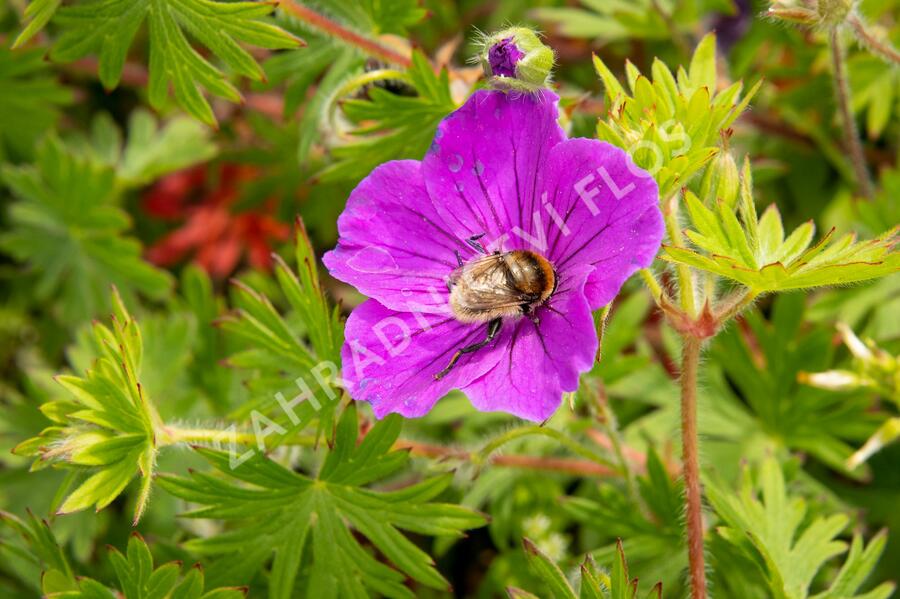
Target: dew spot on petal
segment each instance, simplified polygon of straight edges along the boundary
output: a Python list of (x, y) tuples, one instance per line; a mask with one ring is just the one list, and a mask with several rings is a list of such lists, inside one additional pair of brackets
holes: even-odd
[(450, 159), (447, 164), (448, 169), (452, 172), (455, 173), (459, 172), (462, 169), (464, 161), (462, 155), (455, 153)]
[(484, 169), (484, 165), (480, 160), (476, 160), (475, 164), (472, 170), (474, 175), (479, 176), (483, 175)]
[(398, 266), (392, 255), (386, 250), (382, 248), (374, 246), (368, 246), (357, 251), (347, 262), (349, 266), (358, 272), (372, 274), (395, 272), (399, 270)]

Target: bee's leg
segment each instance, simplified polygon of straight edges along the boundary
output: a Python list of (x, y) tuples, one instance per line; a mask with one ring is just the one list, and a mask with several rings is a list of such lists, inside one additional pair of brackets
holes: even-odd
[(481, 341), (464, 347), (458, 350), (452, 357), (446, 368), (434, 375), (435, 380), (440, 380), (449, 373), (463, 354), (472, 353), (488, 345), (495, 337), (501, 328), (502, 320), (498, 318), (489, 322), (487, 332), (487, 337)]
[(458, 264), (459, 267), (462, 267), (464, 265), (463, 260), (459, 251), (460, 250), (454, 250), (455, 254)]
[(528, 317), (533, 323), (536, 327), (540, 322), (540, 318), (536, 315), (536, 311), (530, 303), (521, 305), (521, 311), (523, 315)]
[(480, 253), (487, 255), (488, 253), (482, 244), (478, 240), (485, 236), (486, 233), (479, 233), (481, 234), (474, 235), (468, 238), (466, 241), (471, 247)]

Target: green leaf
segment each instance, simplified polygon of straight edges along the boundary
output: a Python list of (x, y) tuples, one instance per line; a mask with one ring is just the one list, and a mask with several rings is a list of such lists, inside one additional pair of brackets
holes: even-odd
[(781, 216), (776, 206), (771, 204), (758, 220), (753, 204), (749, 178), (749, 170), (745, 162), (740, 203), (738, 207), (743, 223), (739, 222), (734, 210), (720, 203), (715, 213), (706, 208), (689, 192), (684, 196), (694, 229), (686, 234), (697, 249), (664, 246), (663, 259), (707, 271), (738, 282), (749, 288), (754, 294), (852, 283), (885, 276), (900, 270), (900, 253), (896, 249), (900, 226), (872, 240), (857, 242), (854, 234), (848, 234), (836, 240), (832, 240), (833, 230), (811, 247), (814, 231), (812, 222), (805, 223), (796, 229), (785, 239)]
[(61, 4), (62, 0), (32, 0), (25, 9), (24, 17), (29, 21), (14, 41), (12, 48), (15, 49), (20, 47), (24, 44), (40, 31), (41, 31), (53, 16)]
[(72, 396), (65, 409), (52, 411), (63, 426), (48, 427), (38, 437), (23, 442), (14, 451), (21, 455), (35, 456), (37, 465), (49, 463), (82, 469), (86, 466), (96, 468), (92, 474), (70, 493), (59, 509), (58, 513), (68, 513), (94, 506), (100, 511), (120, 495), (137, 473), (143, 479), (134, 517), (135, 524), (140, 518), (149, 499), (150, 482), (153, 478), (157, 448), (157, 414), (140, 382), (143, 352), (141, 331), (124, 306), (118, 294), (113, 295), (114, 315), (111, 328), (99, 323), (93, 325), (95, 349), (99, 356), (83, 376), (60, 376), (56, 379)]
[(314, 416), (319, 418), (319, 431), (330, 430), (332, 417), (340, 392), (336, 387), (336, 378), (341, 364), (340, 352), (343, 341), (342, 322), (338, 310), (329, 303), (320, 280), (314, 250), (302, 221), (298, 219), (295, 252), (296, 272), (281, 257), (276, 257), (275, 277), (289, 309), (286, 315), (281, 314), (266, 296), (242, 284), (235, 284), (234, 302), (236, 310), (219, 320), (224, 331), (247, 346), (227, 359), (231, 365), (254, 372), (258, 375), (249, 382), (250, 388), (259, 399), (243, 406), (234, 413), (235, 418), (248, 417), (253, 411), (268, 412), (275, 410), (281, 421), (285, 423), (285, 411), (277, 405), (279, 395), (292, 404), (293, 413), (284, 436), (288, 436), (306, 426)]
[(531, 568), (546, 585), (550, 592), (550, 596), (554, 599), (577, 599), (577, 596), (560, 568), (551, 560), (529, 539), (525, 538), (522, 543)]
[[(364, 487), (401, 469), (407, 461), (406, 452), (390, 452), (402, 425), (398, 417), (380, 421), (357, 445), (358, 426), (355, 407), (347, 407), (338, 425), (335, 441), (316, 477), (296, 473), (258, 454), (234, 469), (227, 453), (206, 449), (197, 449), (225, 478), (194, 472), (189, 479), (161, 474), (159, 483), (171, 494), (201, 506), (186, 516), (230, 521), (235, 525), (221, 534), (189, 541), (186, 547), (201, 554), (222, 556), (217, 563), (253, 574), (274, 554), (269, 597), (278, 598), (296, 596), (323, 597), (365, 596), (414, 597), (403, 582), (409, 577), (431, 588), (444, 589), (447, 583), (434, 567), (432, 559), (399, 531), (404, 530), (430, 536), (459, 536), (462, 530), (484, 524), (483, 516), (460, 506), (431, 502), (450, 482), (449, 476), (435, 477), (395, 491), (377, 491)], [(390, 567), (365, 551), (351, 530), (364, 537), (397, 569)], [(297, 576), (302, 564), (310, 564), (310, 578), (300, 581)]]
[[(608, 573), (598, 569), (589, 554), (580, 567), (580, 590), (577, 594), (559, 566), (555, 563), (530, 540), (525, 538), (523, 544), (526, 557), (531, 571), (544, 585), (547, 592), (538, 596), (555, 599), (638, 599), (638, 579), (629, 577), (628, 565), (621, 540), (617, 540), (613, 563)], [(508, 588), (509, 597), (537, 597), (521, 589)], [(661, 599), (662, 583), (656, 583), (647, 598)]]
[(92, 152), (98, 161), (109, 166), (115, 170), (117, 185), (121, 188), (128, 189), (146, 185), (165, 175), (209, 160), (217, 154), (217, 146), (210, 140), (210, 130), (189, 117), (177, 116), (160, 125), (150, 112), (144, 109), (137, 109), (130, 114), (126, 142), (122, 143), (122, 136), (117, 126), (105, 112), (94, 118), (90, 139), (86, 143), (88, 151)]
[(712, 94), (716, 89), (716, 37), (715, 33), (707, 33), (699, 43), (692, 57), (689, 70), (689, 78), (691, 83), (694, 88), (698, 88), (705, 87)]
[(153, 558), (145, 541), (138, 533), (132, 533), (127, 546), (126, 554), (122, 555), (116, 548), (110, 547), (109, 558), (115, 572), (121, 594), (126, 599), (243, 599), (247, 593), (246, 587), (221, 587), (204, 592), (205, 585), (203, 572), (199, 565), (192, 567), (184, 577), (180, 577), (182, 567), (179, 562), (170, 562), (155, 568)]
[(604, 85), (607, 102), (607, 116), (597, 122), (597, 137), (630, 152), (637, 165), (650, 171), (659, 186), (661, 198), (667, 199), (683, 187), (719, 152), (720, 133), (729, 127), (745, 108), (758, 89), (758, 84), (741, 98), (742, 83), (736, 83), (721, 92), (716, 91), (715, 35), (709, 33), (700, 43), (691, 62), (690, 75), (682, 68), (678, 69), (679, 75), (677, 80), (663, 62), (656, 58), (651, 68), (652, 82), (645, 77), (630, 63), (626, 63), (626, 74), (634, 95), (629, 96), (608, 66), (595, 55), (594, 66)]
[(301, 41), (264, 19), (274, 8), (275, 4), (266, 2), (225, 2), (217, 0), (136, 0), (132, 2), (113, 0), (88, 0), (60, 8), (53, 21), (63, 30), (50, 53), (54, 60), (69, 62), (93, 53), (99, 54), (99, 78), (107, 89), (115, 88), (119, 83), (129, 49), (143, 22), (148, 20), (149, 38), (149, 100), (154, 107), (161, 108), (167, 96), (170, 83), (179, 105), (197, 118), (213, 126), (217, 122), (201, 90), (235, 102), (240, 101), (241, 95), (223, 72), (200, 54), (188, 41), (188, 33), (225, 64), (230, 72), (257, 80), (262, 78), (263, 72), (254, 59), (238, 42), (270, 49), (299, 47)]
[(53, 586), (60, 590), (73, 588), (75, 584), (75, 576), (64, 551), (57, 540), (46, 520), (40, 520), (29, 510), (27, 514), (27, 519), (23, 520), (11, 513), (0, 510), (0, 523), (13, 529), (22, 537), (42, 567), (53, 574)]
[(7, 156), (19, 159), (32, 159), (36, 142), (57, 123), (62, 108), (72, 103), (72, 91), (60, 85), (49, 71), (49, 65), (44, 59), (44, 52), (41, 48), (13, 51), (0, 46), (0, 160)]
[(344, 115), (358, 127), (352, 131), (349, 143), (330, 148), (334, 162), (320, 172), (318, 176), (322, 181), (330, 182), (348, 179), (361, 179), (378, 165), (389, 160), (408, 158), (422, 159), (433, 139), (435, 130), (440, 121), (457, 107), (451, 96), (447, 71), (435, 74), (425, 55), (417, 51), (413, 56), (413, 63), (403, 79), (417, 92), (416, 96), (399, 95), (374, 86), (368, 91), (368, 99), (348, 99), (342, 105)]
[[(808, 518), (806, 502), (802, 499), (789, 496), (781, 467), (774, 458), (768, 457), (761, 465), (756, 486), (745, 476), (739, 494), (731, 493), (719, 480), (707, 483), (708, 499), (727, 526), (719, 528), (720, 535), (752, 557), (758, 556), (762, 558), (772, 596), (790, 599), (806, 599), (814, 578), (827, 561), (847, 551), (847, 544), (836, 539), (847, 525), (848, 518), (841, 514)], [(816, 596), (851, 599), (875, 565), (882, 550), (884, 540), (882, 535), (875, 538), (864, 556), (859, 538), (854, 539), (855, 548), (847, 557), (843, 567), (829, 590)], [(887, 594), (880, 590), (876, 596), (886, 597), (891, 591), (886, 584)]]
[(71, 323), (82, 322), (108, 308), (109, 286), (114, 283), (122, 293), (130, 297), (137, 291), (156, 298), (164, 296), (172, 287), (172, 276), (142, 261), (140, 243), (124, 234), (129, 225), (129, 216), (116, 205), (115, 177), (112, 170), (80, 156), (51, 136), (39, 146), (36, 165), (18, 167), (6, 166), (0, 171), (4, 181), (19, 200), (10, 207), (11, 229), (0, 236), (0, 248), (35, 271), (37, 278), (34, 294), (40, 300), (58, 300), (62, 318)]
[[(645, 40), (664, 40), (671, 41), (671, 34), (662, 15), (651, 0), (608, 0), (604, 1), (590, 0), (582, 0), (583, 7), (576, 8), (572, 7), (558, 8), (544, 7), (533, 9), (532, 13), (537, 20), (551, 23), (554, 29), (569, 37), (596, 39), (602, 39), (609, 43), (630, 38)], [(697, 20), (695, 16), (691, 18), (672, 19), (676, 26), (685, 32), (691, 31)]]

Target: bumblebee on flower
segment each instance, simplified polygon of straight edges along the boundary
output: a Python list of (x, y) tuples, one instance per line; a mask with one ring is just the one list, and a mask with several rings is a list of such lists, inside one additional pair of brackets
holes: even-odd
[[(480, 411), (502, 410), (536, 422), (548, 418), (559, 405), (563, 393), (576, 390), (580, 373), (591, 369), (598, 343), (591, 312), (611, 302), (629, 275), (653, 262), (663, 236), (656, 183), (621, 150), (594, 139), (567, 139), (558, 122), (557, 95), (542, 87), (526, 94), (497, 90), (479, 90), (439, 125), (433, 144), (423, 160), (392, 161), (379, 166), (355, 188), (338, 223), (339, 243), (324, 259), (331, 273), (371, 298), (351, 312), (345, 331), (343, 378), (353, 399), (368, 401), (379, 418), (394, 411), (410, 418), (424, 415), (447, 391), (460, 388)], [(528, 55), (516, 43), (521, 37), (500, 32), (494, 45), (486, 48), (492, 73), (519, 73), (518, 62)]]

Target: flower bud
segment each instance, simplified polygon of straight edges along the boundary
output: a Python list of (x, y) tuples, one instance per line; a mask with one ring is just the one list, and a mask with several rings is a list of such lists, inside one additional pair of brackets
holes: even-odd
[(770, 17), (778, 19), (786, 22), (812, 26), (818, 24), (819, 17), (817, 12), (806, 8), (800, 8), (773, 6), (768, 9), (766, 14)]
[(737, 201), (740, 184), (738, 168), (733, 156), (726, 148), (719, 152), (713, 161), (707, 168), (701, 181), (700, 196), (707, 205), (720, 201), (726, 204), (729, 208), (733, 208)]
[(854, 0), (818, 0), (817, 10), (820, 21), (823, 25), (834, 26), (839, 25), (844, 22), (853, 8)]
[(491, 78), (491, 82), (495, 87), (525, 91), (534, 91), (548, 84), (555, 58), (552, 49), (543, 44), (535, 32), (525, 27), (512, 27), (493, 34), (485, 39), (479, 57), (485, 72)]
[(856, 389), (864, 385), (865, 382), (854, 372), (842, 370), (832, 370), (830, 371), (812, 373), (802, 372), (798, 373), (798, 381), (817, 388), (835, 391), (844, 391)]
[(858, 359), (865, 362), (872, 361), (874, 356), (869, 347), (851, 330), (849, 326), (842, 322), (838, 322), (836, 326), (845, 344), (853, 355)]

